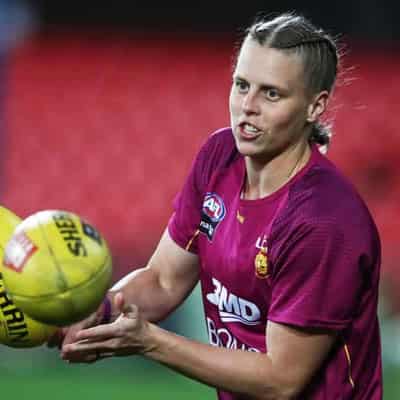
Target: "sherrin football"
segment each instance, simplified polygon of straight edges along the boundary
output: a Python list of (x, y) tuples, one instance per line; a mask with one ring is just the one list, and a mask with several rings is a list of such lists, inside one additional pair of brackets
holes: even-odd
[(32, 318), (43, 323), (59, 326), (69, 325), (83, 319), (98, 308), (111, 282), (112, 270), (112, 261), (110, 252), (105, 240), (95, 228), (79, 216), (71, 212), (56, 210), (48, 210), (35, 213), (21, 222), (15, 230), (5, 249), (3, 279), (6, 288), (16, 305)]
[[(20, 348), (33, 347), (38, 346), (46, 342), (54, 333), (57, 328), (36, 321), (30, 318), (26, 315), (15, 305), (10, 296), (5, 289), (2, 277), (2, 273), (4, 269), (2, 261), (0, 263), (0, 343), (11, 347)], [(6, 208), (0, 206), (0, 259), (3, 260), (4, 248), (16, 227), (21, 221), (19, 217)]]

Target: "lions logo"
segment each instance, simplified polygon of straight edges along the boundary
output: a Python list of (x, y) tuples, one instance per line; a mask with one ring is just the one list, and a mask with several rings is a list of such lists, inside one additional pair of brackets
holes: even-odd
[(201, 219), (199, 227), (200, 232), (204, 233), (207, 237), (209, 241), (212, 241), (215, 231), (218, 225), (224, 218), (226, 214), (226, 209), (223, 201), (221, 197), (214, 193), (207, 193), (204, 198), (203, 203), (201, 214)]
[(263, 279), (265, 279), (269, 277), (268, 264), (267, 252), (267, 248), (266, 247), (262, 247), (259, 251), (255, 258), (254, 262), (255, 266), (255, 272), (257, 277)]

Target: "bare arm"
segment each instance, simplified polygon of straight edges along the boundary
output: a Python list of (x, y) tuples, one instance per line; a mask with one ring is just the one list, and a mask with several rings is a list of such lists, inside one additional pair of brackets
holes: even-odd
[(85, 362), (105, 357), (141, 354), (161, 363), (185, 375), (219, 389), (240, 393), (252, 399), (293, 399), (304, 389), (323, 362), (336, 339), (335, 332), (306, 330), (269, 322), (266, 327), (268, 354), (221, 348), (194, 341), (174, 334), (144, 320), (136, 306), (125, 306), (122, 293), (115, 296), (116, 305), (123, 312), (114, 323), (83, 330), (77, 333), (76, 342), (69, 344), (63, 348), (62, 358), (75, 362)]
[[(173, 311), (176, 307), (180, 305), (190, 293), (198, 281), (198, 260), (197, 256), (179, 247), (171, 238), (166, 229), (153, 255), (145, 268), (138, 269), (132, 272), (123, 278), (112, 287), (109, 293), (109, 297), (113, 298), (117, 292), (122, 292), (127, 303), (137, 305), (145, 319), (154, 322), (160, 321)], [(119, 312), (114, 309), (112, 313), (114, 319), (118, 316)]]
[(265, 354), (215, 347), (192, 341), (165, 331), (153, 326), (153, 344), (146, 356), (162, 363), (188, 376), (212, 386), (225, 390), (241, 393), (250, 396), (255, 399), (289, 399), (293, 398), (302, 391), (320, 366), (334, 343), (335, 337), (334, 332), (314, 332), (298, 329), (275, 323), (269, 322), (267, 328), (268, 346), (269, 352)]

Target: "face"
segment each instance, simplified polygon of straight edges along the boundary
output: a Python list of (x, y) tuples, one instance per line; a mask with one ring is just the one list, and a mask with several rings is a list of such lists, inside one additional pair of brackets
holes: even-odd
[(320, 109), (321, 103), (316, 96), (312, 96), (307, 92), (304, 81), (304, 73), (302, 61), (298, 56), (261, 45), (248, 37), (243, 44), (237, 62), (233, 77), (233, 82), (230, 97), (230, 106), (231, 124), (237, 148), (241, 154), (257, 159), (267, 160), (278, 155), (301, 141), (306, 141), (310, 124), (324, 111)]

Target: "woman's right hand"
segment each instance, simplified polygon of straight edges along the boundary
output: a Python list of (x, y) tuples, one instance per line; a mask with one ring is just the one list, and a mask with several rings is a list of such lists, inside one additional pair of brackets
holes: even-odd
[[(86, 318), (72, 325), (64, 327), (60, 327), (47, 341), (47, 346), (50, 348), (58, 347), (58, 349), (62, 350), (63, 346), (67, 344), (77, 341), (75, 336), (77, 332), (83, 329), (96, 326), (105, 323), (109, 322), (110, 316), (110, 309), (105, 310), (106, 307), (105, 302), (109, 302), (109, 306), (111, 306), (111, 302), (108, 298), (107, 300), (103, 302), (97, 310)], [(105, 322), (105, 316), (108, 319)], [(109, 315), (105, 315), (106, 312)]]

